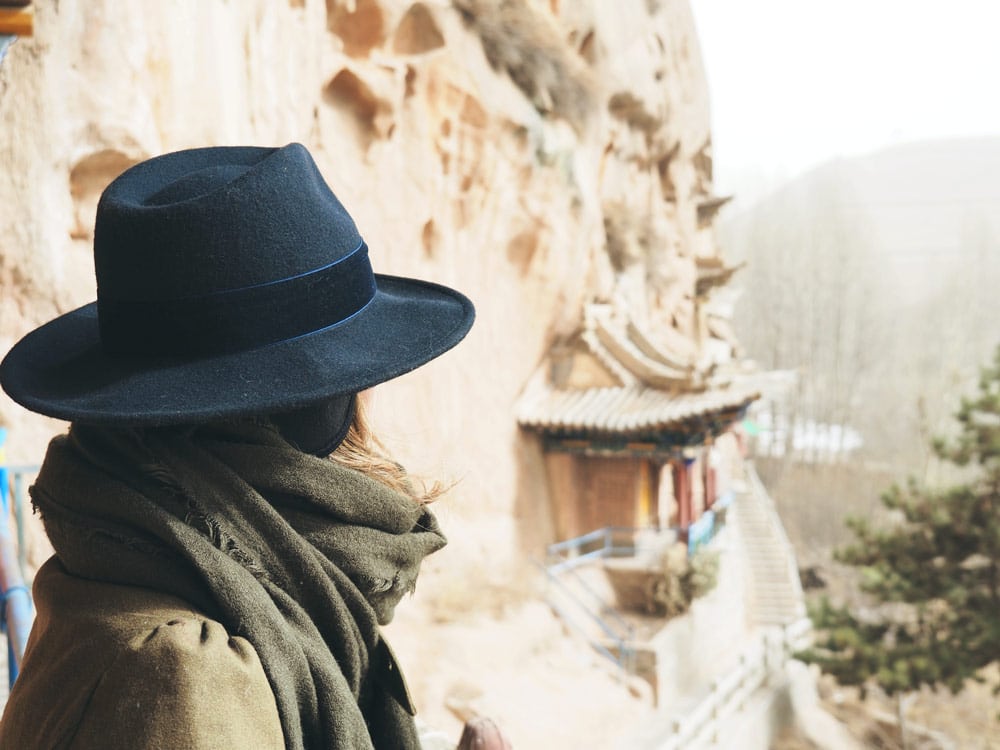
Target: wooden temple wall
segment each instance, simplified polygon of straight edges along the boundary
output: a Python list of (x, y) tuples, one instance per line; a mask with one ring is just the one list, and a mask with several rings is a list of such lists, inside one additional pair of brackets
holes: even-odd
[(569, 539), (608, 526), (631, 528), (655, 525), (658, 519), (659, 485), (660, 466), (646, 458), (627, 456), (604, 457), (552, 451), (546, 454), (547, 471), (558, 539)]
[(578, 537), (604, 527), (640, 528), (644, 527), (685, 528), (699, 519), (720, 498), (732, 491), (742, 458), (739, 443), (734, 435), (728, 432), (715, 439), (711, 445), (701, 446), (685, 458), (644, 457), (628, 453), (617, 455), (600, 455), (554, 450), (546, 451), (545, 459), (557, 539), (562, 540)]

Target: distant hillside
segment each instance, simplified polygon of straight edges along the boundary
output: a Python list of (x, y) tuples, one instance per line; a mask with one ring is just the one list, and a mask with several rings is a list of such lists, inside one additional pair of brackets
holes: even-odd
[(738, 206), (721, 222), (722, 245), (734, 260), (746, 260), (749, 266), (736, 278), (743, 292), (734, 324), (750, 355), (767, 367), (800, 369), (803, 375), (794, 410), (800, 417), (856, 426), (879, 459), (897, 461), (909, 468), (922, 455), (929, 436), (946, 427), (959, 397), (1000, 340), (1000, 319), (995, 310), (1000, 280), (1000, 137), (915, 143), (856, 158), (838, 160), (815, 169), (746, 208)]
[(841, 213), (859, 222), (871, 236), (871, 248), (888, 264), (882, 269), (893, 277), (892, 295), (905, 302), (923, 302), (942, 291), (946, 278), (963, 264), (990, 260), (987, 256), (1000, 254), (1000, 136), (968, 139), (915, 142), (863, 156), (833, 161), (802, 175), (756, 203), (741, 208), (737, 195), (733, 211), (722, 221), (724, 244), (735, 257), (746, 258), (750, 252), (746, 240), (748, 225), (765, 215), (785, 214), (785, 220), (795, 221), (794, 207), (833, 195)]

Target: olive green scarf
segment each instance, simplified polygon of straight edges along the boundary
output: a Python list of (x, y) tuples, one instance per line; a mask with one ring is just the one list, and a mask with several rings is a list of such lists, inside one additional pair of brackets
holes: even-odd
[(73, 425), (69, 435), (53, 440), (31, 494), (59, 558), (71, 573), (88, 579), (142, 586), (179, 596), (225, 625), (231, 634), (245, 637), (256, 648), (275, 695), (288, 749), (418, 748), (409, 700), (377, 625), (389, 622), (398, 599), (413, 589), (421, 560), (446, 544), (433, 515), (423, 506), (356, 471), (295, 450), (268, 423), (240, 422), (198, 428), (141, 430)]

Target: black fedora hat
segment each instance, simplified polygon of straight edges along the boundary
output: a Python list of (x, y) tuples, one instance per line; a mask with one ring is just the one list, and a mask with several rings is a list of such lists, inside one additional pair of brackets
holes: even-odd
[(130, 168), (109, 185), (98, 204), (94, 247), (98, 300), (39, 327), (15, 345), (0, 365), (0, 382), (10, 397), (28, 409), (61, 419), (111, 424), (162, 425), (196, 422), (219, 417), (278, 412), (301, 408), (331, 397), (359, 391), (412, 370), (455, 346), (470, 329), (475, 315), (471, 302), (459, 292), (430, 282), (373, 274), (366, 246), (350, 216), (326, 184), (307, 150), (298, 143), (279, 148), (227, 147), (186, 150), (157, 157)]

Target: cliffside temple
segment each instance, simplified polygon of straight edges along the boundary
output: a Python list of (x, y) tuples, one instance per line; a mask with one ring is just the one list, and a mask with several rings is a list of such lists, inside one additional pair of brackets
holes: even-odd
[[(766, 748), (789, 716), (787, 658), (808, 635), (793, 553), (766, 491), (747, 462), (741, 424), (767, 383), (732, 332), (738, 265), (718, 245), (713, 223), (730, 198), (715, 194), (706, 81), (688, 0), (246, 0), (177, 0), (170, 2), (0, 2), (0, 349), (7, 351), (27, 330), (95, 299), (92, 251), (96, 203), (107, 183), (133, 164), (168, 151), (197, 146), (304, 143), (358, 224), (377, 272), (435, 279), (461, 290), (476, 303), (478, 320), (461, 348), (375, 391), (372, 417), (393, 456), (416, 476), (454, 480), (454, 488), (435, 507), (450, 545), (425, 563), (416, 596), (402, 605), (388, 631), (426, 727), (437, 731), (436, 748), (454, 748), (464, 723), (477, 715), (493, 718), (517, 748)], [(51, 551), (25, 492), (49, 440), (67, 425), (26, 412), (3, 394), (0, 413), (13, 478), (11, 504), (18, 533), (0, 534), (6, 563), (30, 580)]]
[(716, 374), (714, 385), (707, 385), (691, 364), (652, 344), (627, 322), (616, 330), (607, 316), (588, 308), (587, 327), (568, 345), (558, 345), (528, 385), (518, 405), (519, 424), (542, 435), (557, 532), (562, 539), (584, 534), (603, 526), (677, 528), (686, 538), (689, 528), (721, 498), (731, 498), (733, 465), (741, 460), (734, 440), (730, 430), (739, 423), (758, 394), (751, 386), (723, 384)]

